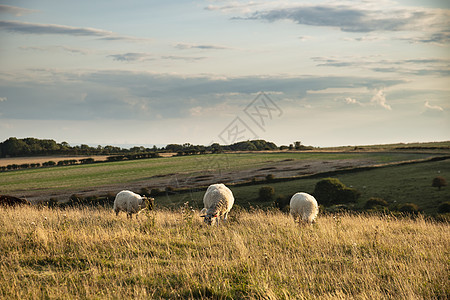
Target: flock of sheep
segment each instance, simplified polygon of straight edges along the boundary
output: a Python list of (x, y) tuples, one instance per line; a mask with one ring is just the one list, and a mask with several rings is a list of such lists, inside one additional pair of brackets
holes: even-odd
[[(220, 220), (226, 221), (228, 214), (233, 206), (234, 202), (234, 197), (232, 191), (223, 184), (211, 184), (208, 188), (203, 197), (204, 208), (200, 212), (202, 218), (204, 218), (204, 222), (209, 225), (215, 223), (219, 224)], [(312, 223), (316, 217), (319, 211), (318, 204), (315, 198), (307, 193), (300, 192), (293, 195), (290, 201), (290, 213), (295, 221), (300, 217), (300, 221)], [(115, 198), (114, 205), (114, 210), (117, 216), (121, 210), (127, 213), (127, 217), (132, 218), (132, 214), (137, 213), (148, 205), (148, 199), (130, 191), (125, 190), (118, 193)]]

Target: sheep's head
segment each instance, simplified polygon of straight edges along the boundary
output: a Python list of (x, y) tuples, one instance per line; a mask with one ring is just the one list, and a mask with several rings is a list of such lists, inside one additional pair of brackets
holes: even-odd
[(141, 198), (142, 202), (140, 203), (140, 207), (141, 209), (146, 208), (151, 209), (153, 208), (154, 198), (142, 196)]
[(216, 218), (218, 217), (216, 213), (216, 215), (206, 214), (208, 215), (201, 215), (203, 216), (200, 216), (204, 218), (204, 222), (208, 225), (211, 225)]

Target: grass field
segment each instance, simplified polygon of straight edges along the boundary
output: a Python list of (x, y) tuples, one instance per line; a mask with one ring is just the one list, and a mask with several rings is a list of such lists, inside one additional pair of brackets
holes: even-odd
[[(358, 207), (362, 207), (369, 198), (374, 197), (378, 197), (386, 200), (390, 204), (411, 202), (417, 204), (425, 213), (430, 214), (436, 213), (436, 209), (442, 202), (450, 201), (450, 190), (447, 186), (441, 190), (432, 187), (432, 179), (437, 176), (444, 176), (444, 178), (450, 178), (450, 160), (443, 161), (435, 161), (417, 164), (403, 165), (369, 170), (352, 173), (333, 175), (346, 185), (355, 188), (362, 193), (358, 203)], [(236, 199), (236, 203), (247, 208), (250, 201), (254, 206), (255, 203), (263, 207), (272, 205), (272, 203), (258, 203), (257, 201), (259, 188), (266, 185), (274, 187), (276, 195), (290, 196), (297, 192), (301, 191), (312, 193), (316, 183), (322, 178), (307, 178), (275, 183), (263, 183), (259, 185), (243, 186), (237, 186), (231, 187)], [(167, 196), (156, 197), (156, 204), (167, 207), (177, 207), (187, 201), (196, 207), (201, 207), (204, 191), (188, 193), (178, 194)]]
[(225, 154), (175, 157), (114, 162), (46, 168), (29, 169), (7, 172), (0, 172), (0, 193), (4, 193), (46, 190), (54, 191), (70, 189), (85, 189), (104, 185), (129, 183), (147, 180), (151, 180), (154, 176), (163, 176), (168, 174), (181, 173), (188, 174), (211, 170), (218, 172), (222, 170), (228, 170), (235, 171), (252, 168), (287, 159), (300, 160), (326, 160), (355, 159), (369, 159), (377, 163), (382, 163), (424, 158), (431, 154), (397, 153), (286, 153), (260, 153), (238, 154)]
[(207, 227), (201, 223), (197, 214), (189, 210), (185, 212), (155, 211), (130, 221), (123, 215), (116, 216), (111, 211), (82, 209), (53, 210), (24, 207), (2, 210), (0, 216), (0, 299), (190, 299), (194, 298), (239, 299), (448, 299), (450, 295), (448, 268), (450, 241), (449, 224), (429, 222), (421, 218), (415, 220), (358, 216), (319, 216), (318, 222), (311, 227), (300, 226), (279, 212), (232, 212), (228, 224), (218, 227)]

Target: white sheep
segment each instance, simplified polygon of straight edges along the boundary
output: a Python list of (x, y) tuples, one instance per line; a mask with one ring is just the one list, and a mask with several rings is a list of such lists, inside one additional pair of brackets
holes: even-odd
[(319, 210), (318, 204), (316, 200), (313, 196), (303, 192), (300, 192), (293, 195), (290, 201), (290, 213), (294, 219), (295, 222), (298, 217), (300, 217), (300, 221), (307, 222), (311, 224), (313, 223), (318, 214)]
[(214, 184), (209, 186), (203, 198), (204, 207), (201, 212), (201, 217), (204, 217), (204, 222), (210, 226), (216, 220), (218, 225), (221, 217), (225, 221), (226, 221), (228, 214), (232, 207), (234, 203), (234, 197), (231, 190), (223, 184)]
[[(116, 195), (114, 203), (114, 210), (117, 216), (121, 210), (127, 213), (127, 218), (132, 218), (132, 213), (138, 213), (142, 209), (148, 206), (148, 199), (133, 192), (127, 190), (123, 190)], [(137, 219), (137, 214), (136, 217)]]

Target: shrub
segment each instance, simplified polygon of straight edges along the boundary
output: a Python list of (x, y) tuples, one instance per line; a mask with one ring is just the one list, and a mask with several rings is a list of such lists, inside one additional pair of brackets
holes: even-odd
[(259, 189), (259, 196), (258, 200), (262, 202), (264, 202), (273, 201), (274, 199), (275, 191), (273, 187), (268, 186), (264, 186)]
[(439, 191), (441, 188), (442, 187), (447, 185), (445, 178), (444, 178), (440, 176), (436, 177), (435, 177), (432, 182), (432, 187), (438, 187)]
[(355, 189), (346, 187), (345, 185), (336, 178), (325, 178), (317, 183), (314, 190), (313, 194), (319, 203), (326, 206), (351, 202), (356, 202), (360, 195), (360, 192)]
[(274, 207), (278, 208), (279, 209), (284, 212), (285, 212), (289, 210), (290, 198), (283, 195), (278, 195), (280, 196), (277, 196), (274, 202)]
[(405, 213), (415, 214), (418, 213), (419, 209), (419, 208), (416, 204), (412, 203), (403, 203), (405, 204), (400, 204), (398, 207), (398, 211)]
[(444, 214), (446, 213), (450, 213), (450, 201), (446, 201), (448, 202), (441, 203), (438, 207), (438, 213)]
[(150, 190), (149, 192), (148, 188), (142, 187), (140, 190), (139, 194), (143, 196), (149, 197), (150, 195)]
[(366, 202), (365, 207), (367, 209), (369, 209), (382, 206), (383, 207), (388, 207), (389, 205), (386, 200), (380, 198), (372, 197)]
[(265, 176), (267, 182), (272, 182), (274, 179), (275, 178), (273, 174), (267, 174), (266, 177)]
[(157, 188), (153, 188), (152, 190), (151, 188), (150, 195), (152, 197), (154, 197), (160, 195), (162, 192)]

